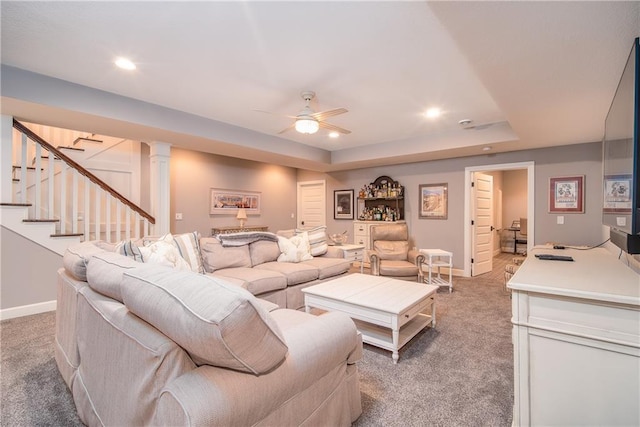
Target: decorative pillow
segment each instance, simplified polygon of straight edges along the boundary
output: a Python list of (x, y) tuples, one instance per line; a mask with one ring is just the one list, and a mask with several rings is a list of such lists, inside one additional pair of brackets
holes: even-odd
[(202, 260), (200, 246), (199, 242), (200, 238), (200, 233), (196, 231), (195, 232), (185, 233), (172, 236), (174, 240), (173, 242), (183, 259), (189, 264), (192, 271), (199, 273), (204, 274), (205, 272)]
[(304, 232), (288, 239), (278, 235), (278, 243), (281, 253), (277, 260), (279, 262), (290, 262), (295, 263), (307, 260), (313, 259), (313, 257), (310, 253), (310, 247), (307, 233)]
[(139, 247), (134, 240), (129, 240), (120, 242), (116, 245), (115, 252), (120, 254), (131, 258), (136, 261), (140, 262), (144, 262), (142, 254), (140, 251)]
[(191, 270), (191, 266), (183, 259), (178, 250), (174, 244), (174, 239), (171, 234), (167, 234), (152, 244), (138, 248), (142, 256), (143, 261), (147, 263), (163, 265), (180, 270)]
[(306, 230), (296, 230), (296, 234), (300, 234), (304, 232), (308, 233), (308, 237), (310, 246), (310, 252), (312, 256), (320, 256), (325, 254), (328, 250), (328, 241), (326, 233), (326, 226), (319, 226)]
[(158, 329), (185, 349), (197, 365), (206, 364), (257, 374), (267, 373), (282, 363), (288, 351), (282, 334), (277, 325), (256, 297), (246, 290), (210, 276), (197, 274), (189, 271), (178, 271), (160, 267), (143, 267), (124, 273), (121, 289), (124, 302), (129, 310)]

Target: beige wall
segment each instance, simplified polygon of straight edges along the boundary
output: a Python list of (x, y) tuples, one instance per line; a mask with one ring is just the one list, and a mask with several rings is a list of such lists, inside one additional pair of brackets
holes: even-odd
[(527, 217), (527, 170), (509, 170), (503, 172), (503, 222), (502, 227), (506, 228), (510, 227), (513, 221), (518, 219)]
[[(261, 212), (259, 216), (249, 215), (246, 225), (267, 225), (270, 231), (295, 227), (295, 219), (290, 216), (296, 212), (296, 169), (192, 151), (172, 148), (170, 164), (171, 186), (171, 199), (170, 203), (171, 217), (171, 233), (198, 231), (204, 236), (209, 236), (212, 227), (229, 226), (237, 226), (239, 222), (234, 215), (209, 215), (210, 189), (217, 188), (261, 192)], [(183, 217), (181, 221), (175, 219), (175, 213), (182, 213)]]
[(56, 272), (62, 265), (62, 256), (42, 247), (6, 228), (0, 226), (0, 246), (1, 256), (0, 279), (0, 309), (5, 309), (47, 302), (56, 300)]
[[(352, 188), (357, 191), (365, 184), (382, 175), (387, 175), (401, 183), (406, 188), (405, 215), (415, 246), (425, 248), (439, 248), (454, 252), (454, 268), (463, 269), (464, 234), (464, 178), (466, 167), (487, 166), (487, 170), (491, 170), (491, 165), (533, 161), (535, 165), (535, 234), (534, 239), (535, 243), (556, 242), (577, 245), (595, 245), (601, 243), (602, 239), (600, 196), (602, 187), (601, 180), (601, 143), (588, 143), (567, 146), (417, 163), (355, 170), (325, 174), (302, 170), (298, 171), (298, 181), (327, 179), (327, 209), (329, 230), (345, 229), (344, 221), (333, 220), (332, 194), (334, 190)], [(556, 225), (556, 216), (547, 212), (548, 183), (550, 177), (575, 174), (586, 175), (585, 213), (565, 215), (565, 225)], [(417, 210), (418, 186), (423, 184), (448, 182), (449, 201), (448, 206), (449, 213), (447, 220), (419, 219)]]

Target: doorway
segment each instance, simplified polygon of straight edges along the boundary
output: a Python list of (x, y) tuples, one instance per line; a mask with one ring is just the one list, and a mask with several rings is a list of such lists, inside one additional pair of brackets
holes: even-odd
[[(475, 224), (471, 224), (474, 220), (475, 202), (475, 197), (472, 184), (475, 173), (483, 173), (518, 170), (526, 170), (527, 181), (526, 185), (527, 191), (527, 205), (526, 209), (528, 221), (527, 226), (527, 251), (529, 251), (534, 244), (534, 181), (534, 162), (522, 162), (518, 163), (499, 164), (470, 167), (465, 168), (464, 231), (464, 277), (470, 277), (474, 274), (472, 266), (472, 259), (474, 251), (474, 242)], [(502, 228), (501, 223), (497, 227), (494, 223), (495, 228)], [(496, 218), (495, 214), (492, 218)]]
[(326, 225), (326, 182), (324, 180), (297, 182), (297, 219), (296, 228), (306, 229), (322, 225)]

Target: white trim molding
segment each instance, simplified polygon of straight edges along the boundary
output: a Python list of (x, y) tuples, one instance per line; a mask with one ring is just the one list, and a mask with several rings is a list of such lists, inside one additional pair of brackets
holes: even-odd
[(57, 300), (48, 301), (39, 303), (22, 306), (8, 308), (6, 309), (0, 310), (0, 321), (15, 318), (31, 315), (38, 314), (51, 311), (55, 311), (57, 307)]

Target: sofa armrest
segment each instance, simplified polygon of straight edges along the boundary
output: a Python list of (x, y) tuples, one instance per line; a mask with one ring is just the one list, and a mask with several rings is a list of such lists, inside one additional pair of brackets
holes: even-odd
[(338, 247), (334, 246), (328, 246), (327, 252), (323, 255), (322, 256), (322, 257), (335, 258), (344, 258), (344, 251)]
[[(330, 382), (330, 390), (315, 391), (321, 395), (325, 392), (329, 395), (334, 391), (335, 382), (344, 380), (347, 365), (355, 362), (362, 356), (362, 343), (352, 320), (342, 313), (330, 312), (317, 316), (295, 310), (281, 309), (270, 313), (282, 329), (289, 351), (285, 361), (271, 372), (260, 376), (207, 365), (203, 365), (168, 384), (161, 394), (154, 420), (154, 425), (255, 425), (311, 387), (326, 387), (320, 384)], [(291, 424), (301, 425), (309, 414), (301, 408), (296, 414), (292, 415)]]
[(410, 262), (414, 263), (416, 266), (421, 267), (421, 264), (424, 263), (425, 257), (425, 255), (418, 250), (416, 249), (412, 249), (408, 251), (407, 260)]
[(369, 257), (371, 275), (378, 276), (380, 275), (380, 257), (376, 250), (369, 250), (367, 253), (368, 259)]

